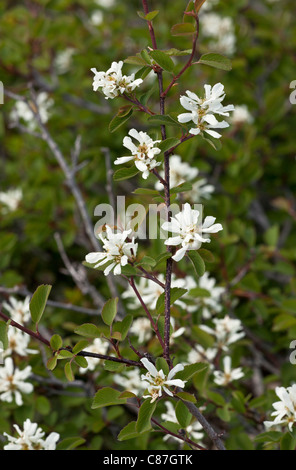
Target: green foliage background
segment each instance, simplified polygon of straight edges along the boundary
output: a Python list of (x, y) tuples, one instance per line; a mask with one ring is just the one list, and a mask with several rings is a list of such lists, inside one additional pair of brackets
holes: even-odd
[[(296, 30), (294, 18), (294, 0), (277, 2), (238, 0), (234, 2), (220, 2), (211, 10), (233, 19), (236, 37), (236, 50), (232, 58), (233, 71), (226, 72), (203, 66), (192, 66), (169, 94), (167, 107), (173, 112), (180, 112), (179, 95), (188, 89), (202, 94), (204, 83), (224, 83), (228, 103), (247, 105), (254, 118), (254, 123), (231, 128), (223, 132), (222, 149), (217, 151), (197, 137), (182, 145), (179, 152), (183, 160), (198, 168), (217, 189), (205, 208), (205, 215), (215, 215), (224, 227), (223, 233), (210, 244), (217, 261), (207, 267), (221, 285), (229, 287), (229, 295), (222, 312), (234, 311), (250, 334), (233, 349), (233, 362), (245, 364), (247, 381), (239, 389), (244, 399), (234, 401), (234, 390), (219, 390), (220, 399), (213, 396), (207, 415), (213, 424), (225, 432), (227, 448), (252, 450), (264, 446), (254, 438), (265, 429), (245, 414), (243, 420), (238, 418), (246, 396), (250, 400), (248, 405), (260, 421), (269, 416), (275, 397), (275, 385), (288, 386), (295, 382), (296, 368), (289, 362), (290, 342), (296, 338), (295, 225), (296, 214), (295, 197), (296, 182), (295, 155), (296, 106), (290, 103), (290, 83), (296, 78), (295, 67)], [(100, 7), (90, 0), (43, 0), (22, 2), (5, 0), (0, 4), (0, 78), (6, 88), (17, 93), (27, 93), (27, 83), (32, 82), (37, 90), (47, 90), (54, 102), (48, 127), (68, 159), (78, 133), (82, 138), (81, 162), (87, 163), (77, 175), (90, 215), (97, 204), (108, 201), (106, 190), (106, 170), (103, 147), (109, 148), (113, 160), (122, 154), (122, 139), (131, 127), (148, 130), (146, 118), (138, 113), (115, 133), (109, 133), (108, 124), (117, 111), (121, 100), (106, 101), (101, 94), (93, 92), (91, 67), (107, 71), (112, 61), (123, 60), (151, 44), (145, 22), (135, 13), (142, 8), (139, 1), (117, 2), (111, 9)], [(80, 292), (63, 270), (63, 264), (53, 234), (59, 232), (70, 260), (81, 263), (90, 250), (71, 193), (64, 183), (64, 177), (52, 154), (42, 141), (10, 127), (9, 115), (14, 101), (6, 97), (0, 117), (1, 157), (0, 186), (2, 192), (14, 186), (22, 188), (24, 196), (18, 211), (0, 217), (0, 285), (5, 287), (24, 286), (32, 293), (40, 283), (53, 285), (50, 299), (93, 309), (92, 300)], [(2, 403), (0, 411), (0, 433), (11, 432), (13, 423), (21, 424), (28, 417), (39, 422), (45, 430), (59, 432), (63, 439), (78, 436), (85, 439), (82, 449), (174, 449), (176, 444), (162, 441), (162, 435), (145, 433), (136, 439), (118, 443), (116, 438), (121, 428), (134, 418), (132, 412), (120, 406), (91, 410), (92, 397), (97, 387), (112, 385), (112, 373), (102, 370), (98, 376), (89, 377), (87, 387), (55, 387), (47, 383), (48, 374), (39, 354), (25, 359), (15, 358), (20, 367), (29, 361), (37, 377), (34, 394), (26, 397), (23, 407)], [(161, 10), (154, 23), (159, 49), (189, 49), (191, 39), (171, 36), (170, 28), (181, 20), (187, 2), (179, 0), (150, 1), (151, 10)], [(74, 327), (89, 320), (88, 316), (47, 306), (44, 322), (49, 331), (71, 339)], [(75, 49), (70, 68), (64, 73), (57, 74), (54, 63), (57, 54), (70, 47)], [(253, 396), (256, 350), (270, 367), (259, 366), (264, 393), (258, 397)], [(115, 190), (118, 195), (126, 194), (133, 203), (137, 198), (130, 193), (142, 182), (140, 178), (116, 183)], [(89, 271), (89, 279), (105, 298), (111, 298), (104, 276)], [(197, 54), (214, 51), (202, 32)], [(96, 27), (88, 20), (94, 10), (101, 10), (104, 22)], [(147, 255), (161, 253), (161, 247), (156, 244), (143, 246)], [(208, 398), (207, 387), (196, 380), (194, 386), (201, 395)], [(62, 366), (53, 373), (60, 381), (65, 381)], [(282, 445), (295, 447), (295, 438), (290, 436)], [(244, 275), (231, 287), (231, 282), (243, 269)], [(186, 321), (177, 310), (175, 315), (181, 325)], [(152, 81), (147, 79), (142, 90), (149, 90)], [(137, 67), (125, 65), (127, 71), (135, 71)], [(157, 91), (150, 100), (157, 105)], [(0, 294), (3, 301), (9, 297), (5, 294)], [(154, 184), (150, 176), (147, 186)], [(192, 321), (198, 324), (197, 314)]]

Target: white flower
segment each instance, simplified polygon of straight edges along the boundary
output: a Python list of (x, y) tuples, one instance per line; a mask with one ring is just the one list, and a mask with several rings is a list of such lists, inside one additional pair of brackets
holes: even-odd
[(2, 208), (1, 212), (4, 214), (15, 211), (18, 207), (20, 202), (21, 201), (23, 196), (22, 191), (21, 189), (9, 189), (8, 191), (4, 192), (0, 192), (0, 204), (6, 206)]
[(28, 296), (22, 301), (18, 301), (15, 297), (11, 296), (9, 298), (9, 303), (7, 302), (3, 302), (3, 307), (10, 315), (11, 319), (22, 325), (23, 325), (31, 319), (30, 311), (29, 307), (30, 301), (30, 297)]
[(226, 386), (231, 382), (235, 380), (238, 380), (244, 376), (244, 374), (241, 367), (235, 369), (231, 369), (231, 359), (228, 355), (223, 359), (224, 371), (215, 371), (213, 372), (214, 376), (214, 382), (218, 385), (222, 386)]
[(114, 6), (116, 2), (116, 0), (95, 0), (95, 2), (97, 5), (102, 7), (106, 9), (112, 8)]
[[(38, 353), (38, 350), (28, 348), (30, 340), (30, 336), (24, 333), (20, 330), (14, 327), (9, 326), (7, 335), (8, 337), (8, 348), (2, 352), (3, 357), (11, 356), (14, 352), (20, 356), (26, 356), (29, 354), (34, 354)], [(0, 354), (1, 354), (1, 347), (0, 349)]]
[[(201, 424), (196, 420), (185, 428), (186, 433), (190, 436), (190, 438), (200, 441), (204, 437), (204, 433), (202, 432), (203, 428)], [(161, 414), (161, 419), (167, 422), (178, 423), (174, 407), (172, 403), (166, 400), (165, 405), (167, 409), (167, 411), (166, 412)], [(165, 442), (167, 439), (171, 439), (175, 440), (180, 443), (180, 444), (185, 442), (173, 436), (167, 435), (163, 438)]]
[(124, 137), (123, 142), (124, 147), (131, 151), (131, 155), (117, 158), (114, 163), (116, 165), (122, 164), (134, 160), (135, 165), (142, 174), (143, 179), (147, 179), (150, 171), (162, 163), (156, 161), (155, 156), (159, 154), (161, 151), (155, 144), (159, 143), (161, 140), (153, 141), (146, 132), (139, 132), (135, 129), (131, 129), (128, 134), (139, 142), (139, 144), (135, 145), (130, 137), (126, 136)]
[(203, 178), (193, 183), (192, 188), (187, 194), (187, 195), (192, 202), (197, 203), (201, 201), (203, 199), (207, 199), (207, 200), (211, 198), (211, 196), (215, 189), (215, 187), (207, 182), (206, 178)]
[(217, 354), (218, 350), (217, 348), (209, 348), (205, 349), (200, 345), (196, 344), (193, 349), (189, 352), (188, 357), (188, 363), (191, 364), (199, 363), (200, 362), (209, 364), (211, 369), (214, 367), (212, 363), (215, 358)]
[(94, 26), (98, 26), (102, 24), (104, 19), (104, 15), (102, 11), (100, 10), (96, 10), (92, 12), (90, 19), (90, 23)]
[(143, 398), (151, 398), (151, 403), (155, 401), (162, 396), (163, 391), (170, 396), (173, 396), (173, 393), (166, 387), (172, 386), (184, 388), (186, 382), (179, 379), (173, 379), (177, 372), (182, 371), (185, 367), (181, 364), (176, 365), (166, 377), (162, 369), (159, 372), (156, 368), (147, 358), (142, 358), (141, 361), (148, 372), (146, 375), (142, 375), (141, 378), (144, 381), (149, 393), (148, 395), (143, 396)]
[(208, 0), (202, 5), (202, 9), (200, 15), (201, 17), (201, 13), (204, 11), (208, 11), (209, 10), (219, 2), (219, 0)]
[(5, 359), (4, 364), (0, 369), (0, 400), (11, 403), (14, 397), (17, 405), (20, 406), (24, 403), (23, 402), (21, 393), (28, 394), (33, 391), (33, 384), (24, 381), (31, 375), (31, 368), (32, 367), (28, 366), (22, 370), (14, 367), (12, 359), (9, 357)]
[(121, 275), (121, 267), (127, 265), (129, 260), (132, 260), (136, 256), (138, 244), (134, 244), (134, 237), (131, 242), (126, 242), (126, 240), (132, 231), (130, 230), (117, 233), (114, 233), (110, 227), (106, 224), (106, 231), (99, 234), (100, 239), (103, 243), (104, 252), (92, 252), (86, 255), (85, 259), (89, 263), (95, 264), (94, 268), (96, 268), (110, 262), (104, 271), (105, 276), (109, 274), (112, 270), (115, 275)]
[(121, 374), (115, 374), (113, 378), (115, 383), (118, 385), (122, 386), (125, 390), (130, 391), (130, 392), (136, 394), (134, 395), (142, 394), (146, 388), (146, 384), (141, 380), (141, 376), (139, 371), (138, 369), (134, 369), (125, 372)]
[(200, 15), (200, 29), (202, 34), (206, 37), (213, 38), (209, 45), (211, 48), (215, 48), (215, 52), (219, 52), (224, 53), (231, 55), (235, 52), (236, 46), (236, 38), (235, 34), (233, 21), (231, 17), (222, 17), (215, 13), (207, 13)]
[(176, 246), (181, 245), (181, 247), (172, 258), (176, 261), (180, 261), (185, 255), (188, 250), (197, 250), (203, 242), (210, 242), (210, 238), (203, 238), (202, 233), (215, 233), (223, 229), (222, 224), (214, 224), (216, 219), (211, 216), (207, 216), (202, 226), (199, 222), (200, 211), (191, 209), (190, 203), (186, 203), (181, 212), (172, 217), (170, 222), (164, 222), (162, 226), (163, 230), (178, 234), (177, 236), (169, 238), (165, 241), (165, 245)]
[(58, 433), (54, 432), (50, 433), (44, 441), (44, 433), (37, 423), (33, 423), (27, 418), (23, 425), (23, 430), (20, 429), (18, 425), (14, 424), (14, 427), (18, 433), (18, 437), (14, 437), (9, 435), (6, 433), (3, 434), (8, 438), (9, 443), (4, 446), (4, 450), (56, 450), (56, 444), (60, 437)]
[(91, 70), (94, 74), (93, 85), (93, 90), (97, 91), (100, 87), (107, 100), (108, 98), (112, 99), (124, 93), (130, 93), (144, 81), (141, 79), (135, 79), (135, 74), (128, 76), (122, 74), (123, 61), (117, 62), (112, 62), (111, 67), (105, 72), (98, 72), (96, 68), (92, 68)]
[(67, 72), (69, 69), (71, 65), (72, 58), (75, 53), (75, 48), (69, 47), (58, 53), (54, 61), (54, 64), (59, 74), (63, 74)]
[[(186, 162), (182, 162), (180, 155), (171, 155), (170, 158), (170, 187), (173, 188), (187, 181), (191, 181), (197, 176), (199, 172), (197, 168), (192, 167)], [(155, 189), (162, 190), (163, 186), (161, 182), (157, 181), (155, 185)], [(160, 171), (160, 176), (164, 178), (164, 171)]]
[[(17, 101), (14, 106), (11, 112), (10, 118), (13, 123), (17, 123), (21, 119), (26, 122), (27, 125), (30, 130), (34, 130), (37, 126), (33, 110), (31, 110), (35, 108), (33, 103), (28, 104), (23, 101)], [(49, 118), (49, 111), (52, 106), (54, 102), (53, 101), (46, 92), (40, 92), (36, 97), (36, 102), (42, 123), (46, 123)]]
[(245, 123), (249, 123), (250, 125), (254, 121), (253, 117), (250, 113), (246, 105), (242, 105), (240, 106), (236, 106), (232, 115), (230, 118), (230, 122), (235, 125), (239, 125)]
[(296, 421), (296, 384), (294, 384), (288, 388), (282, 387), (276, 387), (275, 391), (280, 400), (276, 402), (272, 405), (275, 410), (270, 416), (275, 416), (274, 421), (265, 421), (264, 424), (267, 428), (278, 425), (287, 425), (291, 433), (293, 426)]
[[(151, 326), (150, 320), (145, 317), (140, 317), (135, 319), (130, 329), (130, 333), (138, 337), (138, 342), (141, 344), (145, 343), (152, 338), (154, 332)], [(170, 341), (173, 342), (174, 338), (178, 337), (184, 333), (185, 329), (186, 328), (182, 327), (170, 333)], [(173, 317), (170, 320), (173, 331), (175, 327), (175, 321)]]
[(214, 335), (216, 339), (216, 346), (226, 351), (228, 350), (228, 345), (232, 344), (245, 336), (245, 335), (241, 321), (238, 319), (232, 319), (227, 315), (222, 319), (214, 319), (215, 329), (209, 327), (204, 325), (200, 325), (202, 329), (210, 334)]
[[(108, 342), (104, 341), (103, 341), (99, 338), (95, 338), (93, 342), (88, 346), (84, 349), (87, 353), (88, 352), (105, 355), (107, 353), (108, 347)], [(88, 367), (86, 368), (79, 368), (79, 372), (82, 374), (86, 373), (88, 371), (93, 371), (96, 367), (101, 361), (101, 359), (93, 357), (87, 357)]]
[(202, 314), (203, 318), (207, 319), (211, 318), (213, 312), (217, 313), (221, 311), (222, 307), (220, 303), (220, 299), (225, 291), (224, 287), (215, 287), (216, 281), (214, 278), (209, 277), (209, 273), (205, 271), (205, 274), (199, 278), (199, 287), (206, 290), (210, 293), (210, 297), (203, 297), (199, 303), (202, 305)]
[(189, 112), (178, 115), (178, 121), (182, 123), (187, 123), (191, 121), (196, 125), (188, 131), (192, 134), (197, 135), (202, 132), (206, 132), (214, 138), (220, 138), (221, 134), (212, 129), (216, 129), (229, 127), (229, 123), (225, 121), (218, 121), (215, 116), (215, 114), (222, 116), (229, 116), (229, 112), (234, 110), (234, 105), (223, 106), (222, 103), (225, 97), (224, 86), (220, 83), (218, 83), (212, 87), (209, 85), (204, 85), (205, 91), (205, 98), (200, 98), (194, 93), (188, 90), (186, 92), (187, 96), (180, 96), (180, 104)]
[(132, 326), (129, 330), (131, 334), (136, 335), (138, 338), (138, 342), (141, 344), (145, 343), (151, 339), (153, 331), (152, 330), (151, 323), (149, 319), (145, 317), (139, 317), (141, 318), (136, 318), (133, 322)]

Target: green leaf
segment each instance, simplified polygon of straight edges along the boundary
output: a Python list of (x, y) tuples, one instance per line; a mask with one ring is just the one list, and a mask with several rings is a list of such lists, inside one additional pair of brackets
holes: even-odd
[(129, 110), (123, 113), (119, 111), (119, 113), (110, 121), (109, 126), (109, 130), (112, 134), (114, 132), (129, 120), (133, 113), (133, 107), (128, 105), (127, 108)]
[(197, 277), (202, 277), (205, 272), (205, 265), (204, 261), (197, 251), (189, 250), (191, 251), (188, 251), (187, 255), (191, 261), (195, 270)]
[(230, 412), (229, 409), (229, 404), (227, 404), (222, 408), (218, 408), (216, 411), (218, 417), (222, 420), (226, 422), (229, 422), (231, 418)]
[(245, 405), (245, 399), (243, 394), (239, 391), (233, 391), (232, 394), (233, 398), (231, 402), (231, 403), (233, 407), (238, 413), (245, 414), (246, 410)]
[(150, 12), (146, 15), (145, 15), (144, 19), (148, 21), (151, 21), (158, 15), (159, 11), (160, 10), (155, 10)]
[(215, 257), (212, 253), (212, 252), (206, 249), (202, 248), (201, 247), (198, 251), (200, 256), (204, 259), (203, 260), (207, 262), (208, 263), (214, 263), (215, 261)]
[(230, 59), (220, 54), (214, 53), (209, 53), (202, 55), (198, 62), (196, 63), (201, 64), (208, 65), (215, 68), (227, 71), (229, 71), (232, 69), (232, 65)]
[(87, 368), (88, 366), (88, 362), (86, 358), (82, 356), (80, 356), (76, 355), (74, 361), (75, 359), (75, 363), (80, 367), (83, 368)]
[(192, 403), (196, 403), (196, 398), (191, 394), (187, 392), (179, 392), (175, 395), (178, 397), (182, 400), (187, 401)]
[(290, 432), (286, 432), (282, 437), (280, 441), (280, 450), (295, 450), (296, 443), (296, 439)]
[(207, 0), (195, 0), (194, 2), (194, 6), (196, 13), (198, 13), (202, 6), (205, 2)]
[(156, 406), (156, 402), (152, 403), (150, 402), (150, 398), (149, 398), (144, 401), (139, 410), (138, 417), (136, 424), (136, 431), (139, 433), (144, 432), (150, 430), (151, 426), (151, 419), (155, 410)]
[(187, 428), (191, 422), (192, 416), (185, 404), (180, 400), (181, 401), (178, 401), (176, 406), (175, 409), (175, 413), (178, 421), (182, 428)]
[[(184, 295), (187, 291), (187, 289), (175, 287), (171, 288), (170, 297), (170, 305), (173, 305), (176, 300), (177, 300)], [(165, 292), (163, 292), (159, 297), (157, 300), (156, 307), (157, 313), (160, 314), (164, 312), (165, 308)]]
[(125, 368), (126, 367), (122, 364), (111, 360), (105, 360), (104, 363), (104, 369), (111, 372), (119, 372)]
[(50, 340), (50, 344), (51, 348), (55, 351), (59, 350), (62, 346), (63, 342), (61, 336), (57, 334), (56, 334), (52, 336)]
[(62, 440), (57, 446), (57, 450), (72, 450), (78, 447), (86, 442), (85, 439), (84, 439), (80, 437), (70, 437)]
[(287, 311), (293, 314), (296, 314), (296, 300), (295, 298), (291, 298), (289, 299), (285, 299), (282, 303), (281, 308), (282, 306), (283, 310)]
[(146, 61), (142, 58), (140, 54), (135, 55), (137, 56), (130, 56), (125, 59), (124, 62), (133, 65), (146, 66)]
[(171, 34), (174, 36), (182, 36), (191, 35), (196, 32), (196, 28), (195, 24), (185, 22), (187, 23), (183, 23), (175, 24), (171, 29)]
[(35, 323), (39, 323), (45, 309), (47, 301), (48, 298), (52, 287), (51, 285), (40, 285), (36, 290), (33, 295), (30, 302), (30, 310), (32, 321)]
[(65, 365), (64, 369), (65, 375), (68, 381), (72, 382), (73, 380), (74, 382), (74, 375), (72, 370), (72, 366), (70, 361), (68, 361)]
[(47, 364), (46, 366), (48, 370), (54, 370), (57, 364), (57, 357), (55, 356), (53, 356), (48, 359)]
[(199, 287), (195, 287), (197, 288), (194, 288), (189, 291), (189, 295), (197, 298), (197, 297), (201, 298), (200, 297), (204, 298), (211, 297), (211, 293), (207, 290)]
[(80, 340), (72, 349), (73, 354), (77, 354), (83, 350), (83, 349), (89, 345), (89, 341), (87, 340)]
[(159, 370), (163, 370), (164, 374), (167, 375), (168, 375), (169, 371), (169, 367), (166, 360), (162, 357), (158, 357), (156, 360), (156, 368), (159, 372)]
[(159, 191), (148, 188), (138, 188), (133, 191), (133, 194), (148, 195), (154, 196), (155, 195), (159, 195)]
[(120, 432), (117, 438), (119, 441), (123, 441), (137, 437), (141, 434), (137, 432), (136, 427), (137, 422), (135, 421), (131, 421), (133, 422), (128, 423)]
[(122, 321), (120, 322), (116, 322), (113, 326), (112, 338), (113, 337), (114, 337), (120, 341), (123, 341), (126, 337), (129, 330), (132, 324), (133, 320), (133, 316), (131, 315), (126, 315)]
[(132, 167), (125, 167), (115, 171), (113, 177), (114, 181), (120, 181), (131, 178), (135, 176), (139, 173), (139, 170), (134, 166), (130, 166)]
[(101, 333), (99, 329), (96, 325), (90, 323), (86, 323), (81, 325), (74, 330), (77, 335), (78, 333), (78, 335), (90, 338), (97, 338), (101, 336)]
[(170, 72), (172, 72), (175, 66), (175, 65), (172, 59), (164, 52), (160, 50), (155, 50), (150, 52), (150, 55), (155, 62), (164, 70)]
[(213, 402), (217, 405), (220, 406), (224, 406), (226, 403), (224, 397), (220, 394), (209, 390), (207, 393), (207, 398)]
[(255, 436), (254, 440), (257, 442), (279, 442), (281, 438), (283, 435), (283, 433), (279, 431), (268, 431), (270, 432), (265, 432)]
[(63, 349), (58, 352), (57, 357), (59, 359), (64, 359), (73, 358), (74, 356), (72, 352), (68, 350), (64, 349)]
[(160, 143), (158, 144), (158, 148), (160, 148), (162, 153), (164, 153), (174, 147), (180, 143), (180, 140), (177, 138), (175, 138), (171, 137), (173, 138), (168, 138), (164, 140)]
[(169, 115), (153, 115), (148, 118), (148, 120), (151, 124), (158, 125), (165, 125), (177, 127), (183, 127), (179, 122), (175, 120)]
[(193, 364), (185, 365), (184, 370), (181, 371), (176, 374), (175, 378), (181, 379), (182, 380), (187, 381), (193, 377), (194, 375), (203, 371), (207, 368), (208, 368), (208, 364), (206, 363), (197, 363)]
[(127, 276), (134, 276), (138, 274), (136, 269), (130, 264), (128, 264), (126, 265), (121, 267), (121, 274)]
[(105, 304), (102, 310), (102, 318), (104, 322), (106, 325), (111, 326), (116, 315), (117, 313), (118, 299), (117, 297), (115, 298), (109, 299)]
[(207, 142), (217, 151), (221, 150), (222, 146), (222, 144), (220, 140), (215, 138), (212, 138), (207, 135), (207, 137), (206, 138), (204, 133), (201, 133), (202, 138)]
[(154, 267), (156, 262), (155, 261), (154, 259), (150, 257), (145, 255), (141, 260), (142, 261), (138, 262), (135, 266), (137, 266), (135, 267), (142, 266), (146, 265), (144, 266)]
[(179, 50), (175, 48), (172, 48), (168, 50), (163, 51), (166, 52), (168, 55), (173, 56), (183, 56), (190, 55), (192, 51), (191, 49), (183, 50)]
[(8, 337), (8, 324), (4, 321), (0, 321), (0, 344), (1, 342), (0, 346), (5, 350), (7, 349), (9, 344)]
[(154, 268), (158, 267), (158, 265), (165, 261), (173, 255), (171, 253), (166, 251), (157, 256), (155, 260), (155, 264)]
[(119, 405), (127, 403), (125, 398), (119, 398), (121, 392), (110, 387), (106, 387), (101, 389), (96, 393), (92, 405), (92, 409), (95, 409), (108, 406)]
[(188, 182), (184, 182), (175, 187), (171, 189), (171, 194), (177, 194), (183, 192), (190, 191), (192, 188), (192, 184)]

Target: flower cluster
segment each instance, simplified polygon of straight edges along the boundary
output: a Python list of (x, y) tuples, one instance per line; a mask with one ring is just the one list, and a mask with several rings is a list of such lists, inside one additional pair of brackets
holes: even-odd
[[(33, 131), (37, 126), (37, 124), (34, 115), (34, 107), (33, 103), (29, 103), (29, 104), (24, 101), (16, 101), (15, 105), (10, 114), (10, 118), (13, 124), (17, 124), (21, 120), (25, 121), (28, 128)], [(40, 92), (36, 97), (36, 103), (38, 110), (42, 123), (46, 123), (50, 116), (50, 109), (54, 103), (53, 101), (46, 92)]]
[(3, 214), (6, 214), (10, 212), (14, 212), (18, 207), (21, 201), (23, 196), (22, 191), (21, 189), (9, 189), (8, 191), (4, 192), (0, 192), (0, 204), (4, 206), (0, 209)]
[(130, 93), (144, 81), (141, 79), (135, 79), (135, 74), (128, 76), (122, 74), (123, 61), (117, 62), (112, 62), (111, 66), (106, 72), (100, 71), (99, 73), (95, 67), (90, 70), (94, 73), (93, 86), (93, 90), (97, 91), (100, 87), (106, 99), (112, 99), (125, 93)]
[(31, 393), (33, 390), (33, 385), (25, 381), (30, 377), (32, 371), (31, 366), (27, 366), (22, 370), (17, 369), (19, 368), (14, 367), (13, 360), (9, 357), (5, 359), (4, 364), (0, 369), (0, 400), (10, 403), (15, 399), (16, 404), (19, 406), (23, 405), (22, 393), (27, 394)]
[(31, 317), (30, 312), (29, 305), (30, 301), (30, 297), (28, 296), (22, 301), (17, 300), (14, 296), (10, 296), (8, 302), (3, 302), (3, 307), (10, 315), (11, 319), (22, 325), (29, 321)]
[(241, 321), (238, 319), (232, 319), (227, 315), (222, 319), (214, 319), (213, 322), (215, 325), (215, 330), (209, 327), (204, 325), (200, 326), (203, 330), (216, 337), (216, 341), (217, 347), (227, 352), (229, 344), (232, 344), (245, 336), (245, 335)]
[(229, 112), (234, 110), (234, 105), (223, 106), (222, 103), (225, 97), (224, 87), (221, 83), (217, 83), (212, 87), (206, 84), (204, 87), (205, 91), (205, 94), (204, 98), (200, 98), (194, 93), (188, 90), (186, 92), (186, 96), (181, 96), (180, 101), (181, 105), (189, 112), (178, 115), (178, 121), (181, 123), (187, 123), (191, 121), (196, 125), (188, 131), (192, 134), (197, 135), (204, 131), (215, 138), (219, 138), (222, 136), (215, 129), (220, 129), (229, 127), (229, 123), (224, 120), (222, 121), (218, 121), (215, 115), (224, 116), (229, 117)]
[(95, 264), (94, 268), (95, 268), (108, 264), (104, 271), (105, 276), (109, 274), (113, 270), (114, 275), (121, 275), (121, 267), (122, 267), (128, 264), (129, 260), (133, 260), (136, 255), (138, 245), (134, 241), (134, 237), (129, 243), (127, 240), (132, 231), (131, 229), (126, 231), (115, 233), (110, 226), (106, 225), (106, 230), (99, 234), (99, 237), (103, 244), (103, 252), (92, 252), (86, 255), (85, 259), (88, 263)]
[(180, 261), (185, 255), (188, 250), (197, 250), (203, 242), (210, 242), (210, 238), (203, 238), (202, 233), (215, 233), (223, 229), (222, 224), (214, 224), (216, 218), (207, 215), (203, 224), (200, 223), (200, 212), (191, 208), (190, 204), (186, 203), (183, 208), (183, 210), (170, 219), (172, 220), (162, 223), (162, 229), (177, 234), (177, 236), (168, 238), (165, 242), (166, 245), (175, 246), (181, 245), (181, 247), (172, 258), (176, 261)]
[[(203, 428), (201, 424), (197, 421), (194, 421), (188, 425), (185, 429), (187, 435), (191, 438), (197, 441), (201, 441), (204, 437), (204, 433), (202, 432)], [(166, 412), (161, 414), (162, 421), (174, 423), (178, 423), (178, 419), (177, 419), (175, 410), (173, 405), (170, 401), (166, 401), (165, 404), (166, 408)], [(175, 440), (181, 444), (185, 442), (175, 437), (167, 434), (164, 438), (164, 442), (165, 441), (170, 439)]]
[(60, 437), (59, 433), (53, 432), (51, 433), (44, 439), (45, 434), (39, 426), (38, 428), (38, 424), (30, 421), (30, 419), (26, 419), (26, 420), (23, 424), (23, 430), (20, 429), (18, 425), (14, 424), (14, 427), (18, 434), (18, 437), (13, 437), (6, 433), (3, 434), (8, 438), (9, 443), (4, 446), (4, 450), (45, 450), (47, 451), (56, 449), (56, 444)]
[(235, 52), (236, 46), (236, 38), (234, 29), (234, 25), (233, 21), (231, 17), (222, 17), (215, 13), (209, 12), (211, 13), (205, 13), (200, 16), (201, 33), (206, 37), (211, 38), (210, 47), (212, 47), (218, 52), (226, 54), (231, 55)]
[(177, 364), (174, 368), (170, 370), (169, 374), (166, 376), (162, 370), (158, 371), (154, 365), (146, 358), (142, 358), (141, 361), (145, 367), (148, 371), (146, 375), (142, 375), (141, 378), (145, 383), (148, 390), (148, 395), (144, 395), (143, 398), (151, 398), (151, 403), (155, 401), (162, 396), (163, 391), (170, 396), (173, 396), (173, 393), (167, 387), (172, 386), (184, 388), (186, 382), (179, 379), (173, 379), (177, 372), (182, 371), (185, 367), (181, 364)]
[(296, 421), (296, 384), (294, 384), (288, 388), (282, 387), (276, 387), (275, 391), (277, 396), (280, 400), (276, 402), (272, 405), (275, 411), (270, 415), (275, 417), (273, 421), (265, 421), (264, 423), (267, 428), (278, 425), (287, 425), (290, 431), (292, 431), (293, 426)]
[[(139, 133), (136, 129), (132, 129), (128, 132), (129, 136), (125, 136), (123, 140), (123, 144), (131, 153), (131, 155), (117, 158), (114, 163), (116, 165), (122, 164), (134, 160), (135, 165), (142, 174), (143, 179), (147, 179), (151, 170), (160, 165), (161, 163), (156, 161), (155, 156), (159, 154), (161, 151), (155, 144), (159, 143), (161, 140), (153, 141), (147, 133), (140, 131)], [(140, 144), (135, 145), (132, 140), (131, 137), (137, 140)]]
[(225, 356), (223, 360), (224, 370), (222, 371), (217, 371), (217, 370), (213, 372), (214, 376), (214, 381), (217, 385), (222, 386), (226, 386), (232, 381), (241, 379), (244, 375), (244, 374), (241, 367), (235, 368), (236, 369), (231, 369), (232, 361), (231, 362), (231, 357), (227, 356)]

